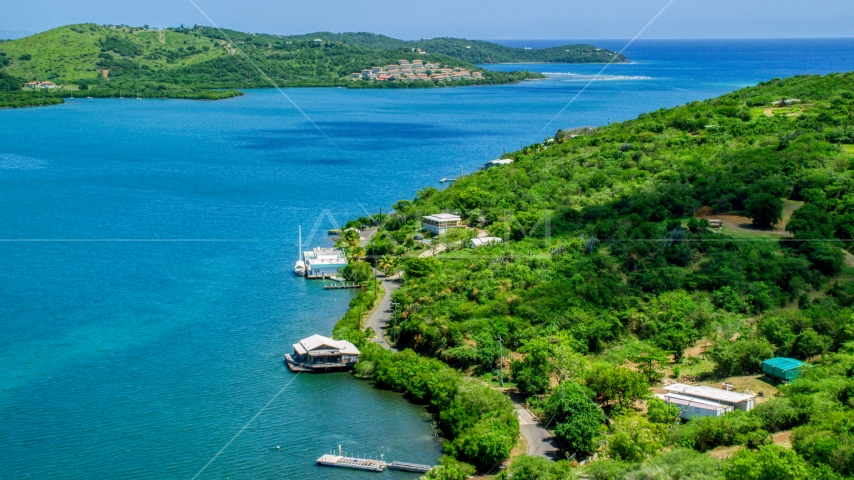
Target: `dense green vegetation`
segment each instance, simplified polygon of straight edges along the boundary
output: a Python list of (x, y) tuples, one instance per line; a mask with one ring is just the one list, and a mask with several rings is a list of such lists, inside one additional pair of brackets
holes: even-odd
[[(637, 119), (601, 128), (558, 132), (555, 137), (513, 153), (514, 163), (461, 177), (448, 190), (424, 189), (411, 201), (399, 201), (392, 214), (354, 220), (348, 226), (380, 222), (380, 230), (366, 250), (377, 259), (400, 255), (405, 281), (393, 298), (401, 307), (395, 334), (403, 354), (367, 351), (372, 367), (359, 370), (378, 384), (430, 401), (443, 390), (423, 390), (433, 375), (495, 376), (501, 368), (561, 441), (566, 454), (576, 461), (598, 451), (600, 459), (583, 468), (591, 478), (654, 478), (703, 478), (842, 478), (854, 475), (854, 284), (850, 253), (844, 250), (854, 236), (854, 73), (777, 79), (714, 99), (641, 115)], [(651, 397), (649, 387), (659, 385), (664, 376), (716, 383), (742, 374), (776, 392), (759, 378), (760, 362), (777, 354), (810, 361), (802, 376), (750, 411), (678, 423), (674, 409)], [(504, 238), (504, 243), (472, 249), (461, 247), (474, 231), (458, 229), (430, 239), (430, 247), (415, 238), (422, 215), (445, 211), (459, 213), (470, 226)], [(523, 457), (510, 469), (515, 478), (573, 478), (580, 470), (559, 462), (540, 477), (532, 474), (538, 461)], [(719, 214), (747, 215), (756, 224), (712, 229), (707, 219)], [(450, 442), (448, 454), (471, 463), (470, 451), (453, 446), (458, 432), (437, 413)], [(374, 355), (412, 367), (376, 375)], [(724, 461), (702, 453), (720, 447), (740, 447), (739, 453)], [(771, 434), (792, 429), (792, 450), (771, 443)], [(353, 322), (341, 334), (365, 346), (365, 336)], [(510, 428), (498, 422), (481, 426), (484, 437), (494, 428), (498, 438)], [(417, 253), (440, 246), (446, 251), (427, 258), (416, 258)], [(782, 217), (786, 232), (767, 230)], [(499, 365), (499, 337), (504, 349), (504, 364)]]
[(597, 63), (626, 62), (627, 60), (623, 55), (587, 44), (578, 44), (539, 49), (526, 49), (509, 47), (489, 42), (445, 37), (412, 41), (404, 41), (381, 35), (366, 32), (336, 34), (329, 32), (317, 32), (295, 37), (306, 40), (321, 39), (325, 41), (342, 43), (372, 48), (394, 50), (419, 50), (446, 55), (474, 64), (515, 63)]
[[(49, 81), (62, 85), (63, 89), (30, 91), (19, 89), (0, 95), (0, 106), (15, 106), (21, 104), (54, 103), (77, 88), (91, 97), (133, 96), (165, 98), (217, 99), (241, 95), (236, 89), (270, 87), (345, 86), (351, 88), (421, 88), (509, 83), (543, 76), (532, 72), (495, 72), (479, 69), (463, 57), (446, 55), (435, 51), (423, 53), (408, 47), (381, 45), (362, 45), (340, 41), (317, 41), (313, 38), (255, 34), (204, 27), (152, 30), (145, 27), (118, 27), (81, 24), (57, 28), (28, 37), (0, 44), (0, 69), (20, 81)], [(396, 82), (351, 82), (348, 77), (353, 71), (417, 58), (430, 62), (484, 72), (482, 78), (436, 84), (432, 81)]]

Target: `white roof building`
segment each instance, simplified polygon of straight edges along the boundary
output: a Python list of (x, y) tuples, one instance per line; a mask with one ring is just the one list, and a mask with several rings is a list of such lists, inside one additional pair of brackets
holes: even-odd
[(303, 252), (306, 264), (309, 270), (316, 268), (325, 268), (338, 267), (348, 264), (346, 254), (343, 249), (315, 247), (313, 250)]
[(498, 244), (503, 243), (502, 239), (498, 237), (483, 237), (481, 238), (474, 238), (470, 240), (469, 245), (470, 248), (475, 248), (486, 245)]
[(351, 342), (344, 340), (334, 340), (330, 338), (315, 334), (293, 345), (293, 354), (285, 354), (286, 363), (290, 370), (297, 372), (310, 372), (339, 370), (352, 368), (357, 361), (360, 354), (359, 350)]
[(495, 159), (497, 160), (492, 160), (484, 164), (481, 168), (481, 170), (486, 170), (490, 168), (503, 165), (507, 165), (513, 163), (513, 159)]
[(666, 403), (680, 406), (680, 416), (687, 420), (697, 417), (708, 416), (716, 417), (732, 411), (733, 407), (729, 405), (725, 405), (721, 403), (710, 400), (685, 395), (670, 393), (657, 396), (663, 399)]
[(670, 394), (675, 394), (692, 397), (696, 399), (709, 400), (746, 411), (750, 410), (754, 407), (755, 395), (734, 392), (723, 389), (700, 385), (698, 386), (676, 383), (663, 388)]
[(360, 351), (351, 342), (344, 340), (335, 340), (316, 334), (304, 339), (298, 343), (293, 345), (295, 353), (299, 355), (310, 355), (314, 356), (323, 355), (328, 355), (332, 352), (348, 355), (359, 355)]
[(422, 217), (422, 223), (423, 229), (431, 231), (436, 234), (441, 234), (452, 228), (456, 228), (461, 226), (461, 216), (445, 213), (440, 213)]

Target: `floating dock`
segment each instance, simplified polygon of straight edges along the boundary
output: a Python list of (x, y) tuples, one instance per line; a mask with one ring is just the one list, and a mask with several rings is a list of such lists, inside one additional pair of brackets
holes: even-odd
[(362, 459), (329, 454), (325, 454), (317, 460), (318, 465), (333, 467), (345, 468), (377, 472), (381, 472), (389, 465), (384, 462), (379, 460)]
[(377, 472), (381, 472), (386, 469), (418, 473), (426, 473), (432, 469), (432, 466), (405, 462), (394, 462), (388, 463), (381, 460), (369, 459), (364, 459), (331, 454), (325, 454), (317, 460), (318, 465), (325, 466)]
[(386, 466), (391, 470), (395, 470), (418, 473), (426, 473), (433, 468), (432, 466), (426, 465), (409, 463), (405, 462), (398, 462), (396, 461)]

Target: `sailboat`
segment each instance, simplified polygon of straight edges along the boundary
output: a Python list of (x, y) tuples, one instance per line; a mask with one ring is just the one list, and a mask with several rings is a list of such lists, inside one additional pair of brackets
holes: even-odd
[(302, 245), (301, 230), (301, 225), (299, 228), (299, 254), (298, 259), (294, 267), (294, 273), (299, 276), (305, 276), (306, 272), (306, 265), (303, 259)]

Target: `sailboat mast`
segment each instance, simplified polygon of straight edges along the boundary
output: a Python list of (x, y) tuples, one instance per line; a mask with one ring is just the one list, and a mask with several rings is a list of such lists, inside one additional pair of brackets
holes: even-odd
[(298, 228), (299, 234), (299, 252), (298, 259), (304, 261), (303, 254), (302, 244), (301, 229), (301, 224)]

